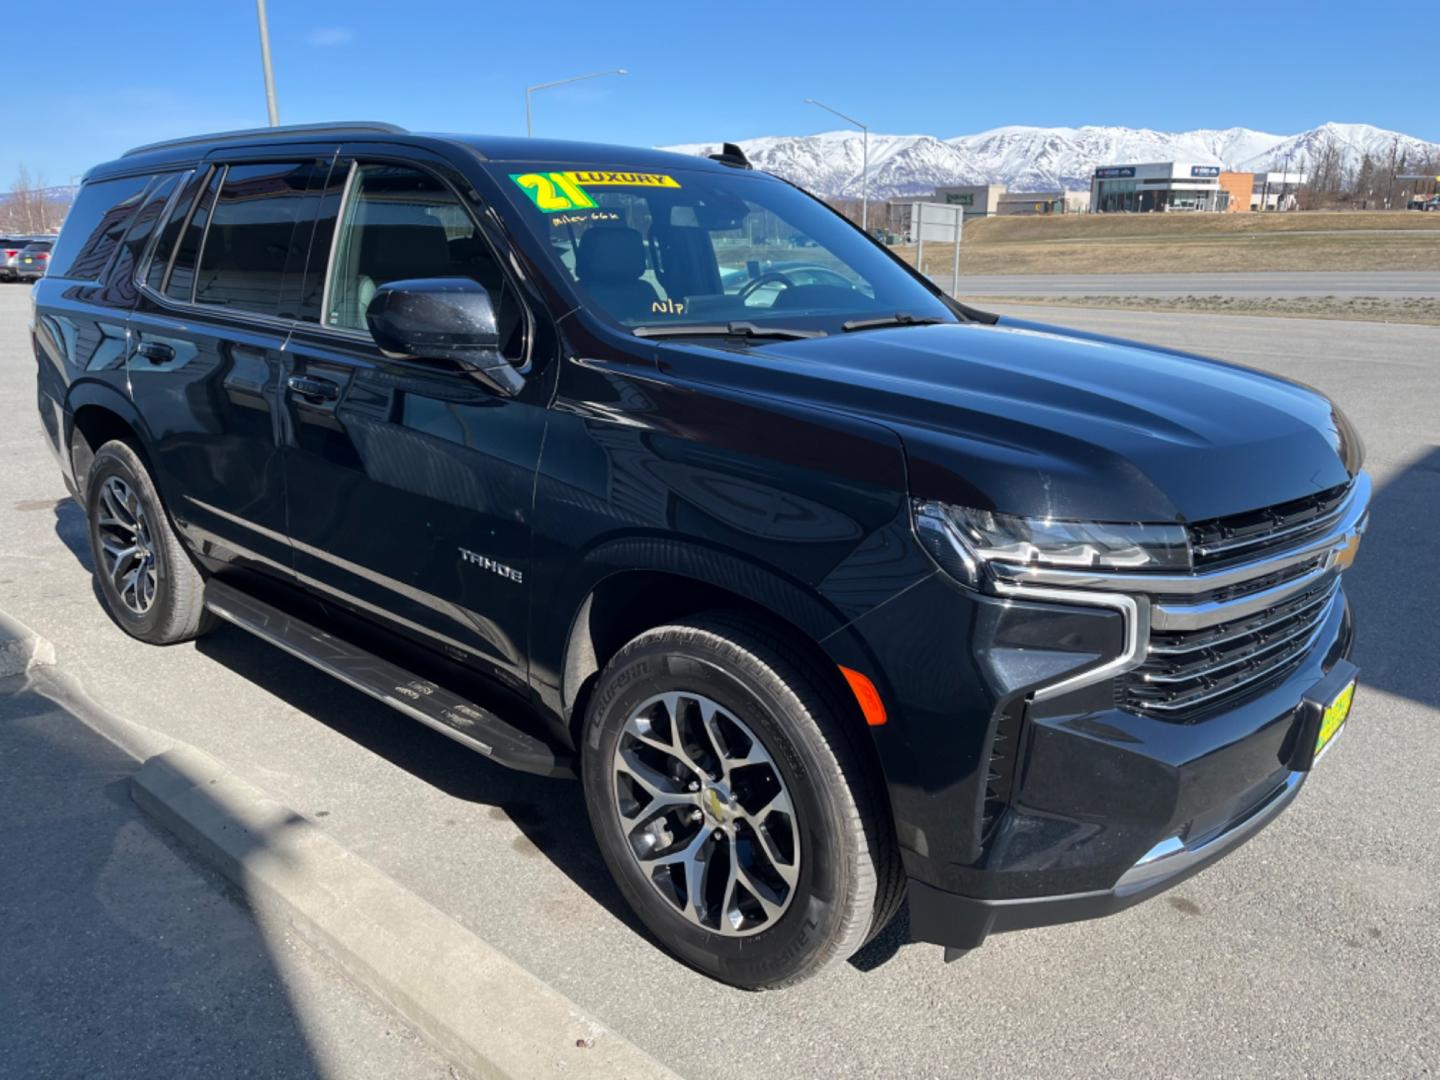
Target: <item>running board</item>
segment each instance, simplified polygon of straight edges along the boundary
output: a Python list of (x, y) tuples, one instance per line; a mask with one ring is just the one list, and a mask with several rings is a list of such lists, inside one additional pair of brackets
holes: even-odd
[(514, 726), (487, 709), (401, 667), (323, 631), (275, 607), (219, 581), (206, 582), (205, 604), (212, 613), (507, 767), (544, 776), (575, 777), (573, 765), (548, 744)]

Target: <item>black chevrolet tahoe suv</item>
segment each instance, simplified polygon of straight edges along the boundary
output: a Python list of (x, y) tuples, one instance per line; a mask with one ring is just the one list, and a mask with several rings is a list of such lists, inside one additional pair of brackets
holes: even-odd
[(86, 512), (98, 590), (120, 628), (153, 644), (184, 642), (228, 620), (508, 767), (582, 780), (594, 835), (621, 892), (656, 938), (688, 964), (739, 987), (785, 986), (857, 952), (908, 900), (911, 935), (958, 955), (993, 933), (1108, 914), (1169, 888), (1254, 834), (1288, 805), (1347, 714), (1355, 684), (1350, 611), (1340, 582), (1365, 528), (1371, 487), (1356, 434), (1338, 408), (1310, 388), (1211, 359), (979, 312), (955, 301), (817, 199), (751, 167), (735, 146), (710, 159), (600, 145), (412, 133), (383, 124), (341, 124), (216, 135), (142, 147), (88, 173), (32, 302), (39, 410), (69, 487)]

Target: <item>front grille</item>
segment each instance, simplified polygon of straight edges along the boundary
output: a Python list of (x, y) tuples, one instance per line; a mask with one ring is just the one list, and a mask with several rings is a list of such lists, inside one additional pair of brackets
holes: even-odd
[(1343, 484), (1309, 496), (1254, 511), (1193, 523), (1188, 528), (1196, 568), (1210, 568), (1232, 562), (1259, 558), (1277, 549), (1294, 547), (1330, 528), (1345, 512), (1351, 485)]
[(1144, 661), (1120, 678), (1117, 687), (1118, 704), (1125, 709), (1186, 722), (1223, 705), (1227, 708), (1280, 682), (1301, 663), (1330, 612), (1339, 589), (1339, 575), (1329, 574), (1313, 585), (1279, 603), (1248, 616), (1196, 630), (1152, 632)]

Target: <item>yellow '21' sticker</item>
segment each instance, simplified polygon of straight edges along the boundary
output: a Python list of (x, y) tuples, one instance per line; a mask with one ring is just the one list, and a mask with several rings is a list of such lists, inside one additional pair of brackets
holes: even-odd
[(554, 213), (571, 210), (596, 208), (598, 205), (584, 189), (593, 186), (618, 186), (679, 188), (680, 184), (669, 175), (627, 172), (599, 171), (557, 171), (544, 173), (511, 174), (511, 178), (543, 213)]

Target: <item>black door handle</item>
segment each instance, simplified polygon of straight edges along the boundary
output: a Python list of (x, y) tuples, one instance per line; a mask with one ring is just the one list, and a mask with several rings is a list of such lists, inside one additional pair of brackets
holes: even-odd
[(337, 384), (327, 380), (297, 375), (287, 377), (287, 387), (296, 394), (311, 401), (332, 401), (337, 399), (339, 395), (339, 388)]
[(173, 347), (163, 342), (151, 340), (146, 340), (139, 343), (136, 348), (136, 354), (144, 358), (153, 364), (162, 364), (171, 361), (175, 358), (175, 351)]

